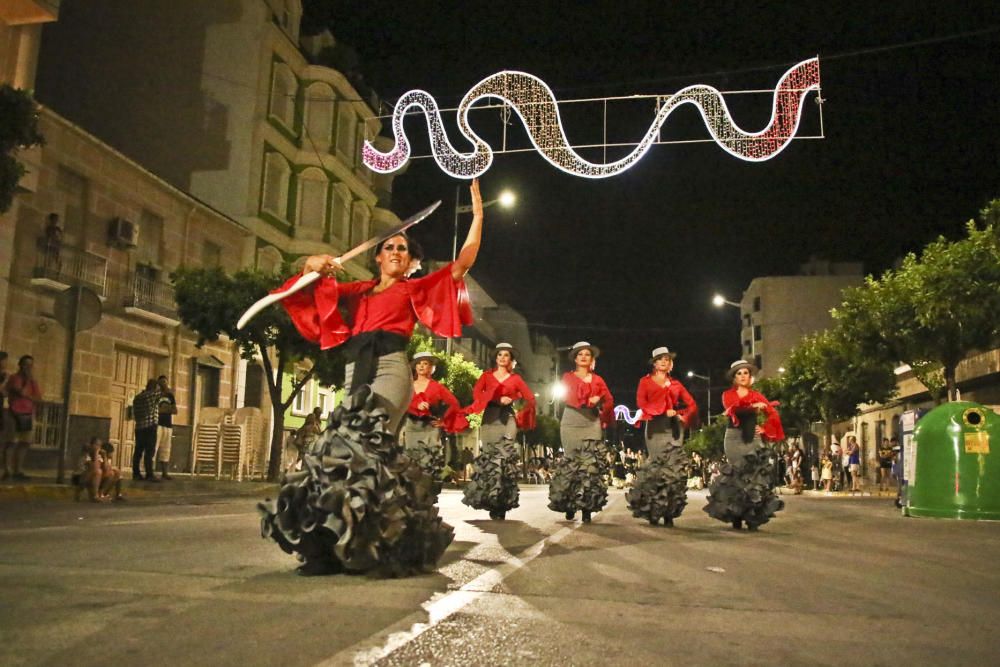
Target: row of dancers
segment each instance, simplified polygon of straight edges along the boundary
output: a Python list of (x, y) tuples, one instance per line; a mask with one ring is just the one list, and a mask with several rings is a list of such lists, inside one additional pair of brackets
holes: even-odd
[[(302, 269), (323, 275), (312, 287), (289, 295), (281, 302), (301, 336), (327, 349), (340, 345), (350, 360), (346, 374), (347, 398), (330, 415), (325, 432), (303, 453), (301, 469), (285, 473), (277, 498), (260, 503), (262, 534), (302, 561), (298, 570), (303, 576), (356, 571), (397, 577), (433, 569), (455, 533), (440, 517), (436, 503), (441, 486), (433, 471), (444, 460), (436, 435), (437, 429), (463, 430), (468, 414), (482, 413), (482, 451), (473, 464), (472, 480), (465, 486), (463, 501), (499, 520), (518, 505), (516, 432), (535, 427), (535, 396), (514, 369), (517, 351), (503, 342), (495, 349), (495, 367), (483, 373), (473, 390), (473, 403), (462, 410), (432, 378), (433, 365), (426, 355), (409, 360), (405, 351), (417, 321), (441, 337), (459, 337), (473, 319), (464, 277), (474, 264), (482, 242), (483, 209), (478, 180), (470, 186), (473, 218), (465, 240), (454, 261), (422, 277), (411, 277), (423, 256), (418, 243), (402, 232), (376, 245), (373, 266), (376, 279), (340, 283), (335, 275), (343, 266), (331, 255), (309, 256)], [(567, 392), (560, 430), (565, 454), (550, 484), (549, 507), (573, 520), (578, 512), (585, 523), (607, 503), (602, 430), (612, 419), (613, 399), (603, 379), (593, 371), (599, 349), (583, 341), (569, 351), (574, 369), (563, 377)], [(731, 370), (735, 385), (722, 396), (731, 422), (724, 441), (729, 461), (711, 489), (707, 511), (715, 518), (755, 530), (783, 506), (772, 490), (767, 454), (760, 437), (780, 437), (780, 422), (772, 404), (751, 388), (753, 365), (739, 360)], [(645, 420), (649, 458), (627, 499), (634, 516), (670, 525), (686, 505), (682, 431), (698, 417), (695, 403), (681, 383), (670, 376), (674, 355), (666, 348), (658, 348), (651, 354), (652, 373), (640, 380), (637, 398)], [(404, 425), (412, 444), (405, 450), (396, 438)], [(292, 276), (278, 292), (287, 290), (300, 276)]]

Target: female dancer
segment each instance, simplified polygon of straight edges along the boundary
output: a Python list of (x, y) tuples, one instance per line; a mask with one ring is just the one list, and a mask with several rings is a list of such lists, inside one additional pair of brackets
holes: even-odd
[(403, 439), (407, 454), (435, 479), (439, 479), (444, 463), (444, 455), (441, 444), (442, 430), (448, 433), (458, 433), (468, 428), (468, 421), (461, 412), (457, 398), (445, 387), (433, 379), (437, 358), (432, 352), (422, 351), (416, 353), (410, 361), (414, 373), (413, 396), (408, 407), (403, 427)]
[(729, 423), (724, 439), (724, 447), (728, 462), (721, 467), (721, 475), (710, 485), (708, 503), (704, 509), (714, 518), (731, 523), (734, 529), (740, 529), (745, 522), (748, 529), (754, 531), (785, 506), (783, 501), (775, 495), (773, 484), (773, 465), (770, 461), (770, 451), (761, 440), (778, 441), (785, 439), (778, 413), (766, 397), (750, 388), (757, 368), (748, 361), (740, 360), (732, 363), (729, 374), (734, 386), (723, 392), (722, 401)]
[(672, 526), (674, 518), (680, 516), (686, 504), (688, 458), (683, 449), (684, 428), (694, 427), (697, 417), (697, 404), (684, 386), (670, 375), (676, 355), (666, 347), (658, 347), (652, 351), (650, 363), (653, 367), (652, 373), (641, 378), (637, 390), (637, 404), (642, 412), (641, 419), (646, 421), (645, 439), (648, 452), (647, 462), (638, 472), (634, 486), (625, 496), (634, 517), (647, 519), (651, 525), (657, 525), (661, 518), (666, 526)]
[[(413, 390), (405, 349), (417, 320), (440, 336), (461, 336), (461, 327), (472, 320), (463, 278), (474, 263), (480, 246), (483, 210), (478, 181), (472, 181), (473, 222), (456, 261), (424, 277), (407, 279), (421, 255), (411, 238), (401, 233), (379, 244), (374, 251), (378, 277), (367, 281), (339, 283), (331, 276), (341, 265), (330, 255), (309, 257), (303, 271), (320, 271), (324, 276), (312, 287), (290, 296), (282, 302), (302, 336), (326, 349), (342, 344), (350, 362), (347, 367), (348, 399), (333, 412), (325, 433), (304, 456), (302, 471), (287, 474), (276, 501), (261, 505), (263, 534), (304, 561), (299, 573), (307, 575), (343, 571), (376, 571), (387, 574), (407, 574), (428, 569), (437, 561), (453, 537), (453, 530), (437, 516), (433, 479), (412, 467), (395, 442), (398, 427)], [(343, 304), (350, 316), (345, 324), (337, 307)]]
[(606, 451), (602, 444), (604, 430), (613, 418), (613, 398), (604, 380), (594, 372), (595, 362), (600, 353), (598, 348), (585, 341), (573, 344), (568, 356), (576, 369), (563, 375), (562, 383), (565, 388), (565, 405), (560, 424), (560, 434), (564, 456), (554, 472), (549, 491), (549, 509), (565, 513), (567, 520), (573, 520), (576, 510), (581, 510), (583, 523), (590, 523), (592, 513), (600, 511), (607, 502), (607, 485), (604, 477), (608, 467)]
[[(507, 511), (518, 506), (519, 490), (517, 485), (518, 471), (518, 454), (514, 443), (518, 429), (533, 430), (536, 425), (535, 409), (536, 403), (534, 395), (518, 374), (513, 374), (517, 352), (509, 343), (501, 342), (495, 348), (495, 368), (485, 371), (478, 380), (473, 390), (473, 404), (463, 410), (466, 414), (483, 413), (480, 431), (481, 453), (474, 461), (471, 481), (464, 488), (463, 503), (477, 509), (488, 509), (491, 519), (504, 520)], [(519, 399), (524, 401), (523, 409), (515, 413), (514, 402)]]

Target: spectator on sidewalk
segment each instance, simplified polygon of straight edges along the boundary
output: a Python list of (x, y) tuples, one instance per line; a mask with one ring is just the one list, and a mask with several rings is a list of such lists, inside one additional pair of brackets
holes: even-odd
[(861, 493), (861, 477), (860, 454), (860, 448), (855, 436), (852, 435), (847, 438), (846, 455), (848, 462), (848, 470), (851, 487), (851, 493)]
[(34, 438), (34, 427), (33, 418), (36, 405), (41, 399), (42, 393), (33, 375), (33, 356), (23, 355), (18, 362), (18, 371), (7, 379), (5, 387), (9, 405), (9, 415), (13, 423), (13, 437), (4, 442), (4, 470), (2, 478), (23, 481), (30, 479), (23, 471), (24, 461)]
[(831, 443), (829, 451), (829, 457), (832, 468), (831, 472), (832, 476), (831, 481), (830, 490), (835, 491), (840, 491), (843, 487), (843, 451), (838, 442), (834, 439)]
[(895, 455), (888, 438), (883, 438), (877, 452), (879, 467), (879, 492), (889, 491), (890, 479)]
[(170, 481), (169, 468), (172, 440), (172, 416), (178, 413), (175, 397), (168, 384), (166, 376), (162, 375), (157, 379), (159, 395), (157, 406), (158, 419), (156, 445), (156, 457), (161, 473), (161, 479)]
[(824, 455), (821, 465), (822, 468), (821, 473), (821, 480), (824, 486), (824, 489), (827, 494), (831, 493), (831, 487), (833, 480), (834, 465), (832, 460), (828, 457)]
[[(83, 448), (80, 465), (79, 472), (73, 475), (73, 481), (76, 488), (75, 498), (78, 502), (82, 493), (85, 489), (91, 502), (121, 501), (125, 499), (121, 492), (121, 475), (119, 470), (112, 465), (111, 458), (114, 447), (108, 443), (103, 442), (101, 438), (94, 436)], [(113, 489), (114, 495), (110, 495)]]
[(140, 461), (143, 461), (145, 469), (145, 480), (151, 482), (159, 482), (155, 475), (153, 468), (153, 460), (157, 442), (157, 433), (159, 417), (158, 408), (160, 393), (157, 381), (153, 379), (148, 379), (145, 390), (135, 396), (132, 403), (133, 413), (135, 424), (135, 445), (132, 463), (133, 479), (138, 481), (143, 479), (140, 469)]

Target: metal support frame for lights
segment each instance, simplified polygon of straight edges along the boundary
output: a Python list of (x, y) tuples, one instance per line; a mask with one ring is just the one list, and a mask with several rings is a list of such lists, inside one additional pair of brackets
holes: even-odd
[(687, 377), (701, 379), (706, 381), (706, 424), (711, 424), (711, 410), (710, 406), (711, 400), (711, 380), (709, 375), (702, 375), (689, 370), (687, 373)]
[[(472, 205), (460, 205), (460, 196), (463, 185), (456, 186), (454, 214), (453, 219), (453, 246), (452, 261), (454, 262), (457, 258), (457, 246), (459, 219), (459, 213), (471, 213), (473, 209)], [(511, 190), (503, 190), (497, 198), (484, 202), (483, 205), (483, 210), (495, 204), (499, 204), (503, 208), (512, 208), (516, 201), (516, 196)], [(450, 355), (452, 352), (453, 338), (446, 338), (446, 353)]]

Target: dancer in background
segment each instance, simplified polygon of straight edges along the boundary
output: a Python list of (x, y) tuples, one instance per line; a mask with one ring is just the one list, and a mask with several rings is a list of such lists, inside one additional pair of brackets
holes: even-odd
[(562, 382), (565, 389), (565, 405), (560, 424), (560, 434), (564, 456), (554, 472), (549, 489), (549, 509), (565, 513), (566, 519), (573, 520), (577, 510), (581, 511), (582, 521), (590, 524), (592, 514), (600, 511), (607, 502), (607, 486), (604, 475), (608, 472), (607, 451), (603, 444), (603, 431), (613, 419), (613, 398), (604, 380), (594, 372), (595, 362), (600, 353), (598, 348), (584, 340), (573, 345), (569, 352), (569, 358), (575, 368), (563, 375)]
[(662, 519), (666, 526), (672, 526), (674, 519), (680, 516), (686, 504), (687, 477), (689, 460), (683, 449), (684, 430), (697, 424), (697, 407), (693, 398), (683, 385), (671, 376), (676, 355), (666, 347), (658, 347), (652, 351), (650, 363), (653, 367), (651, 373), (641, 378), (637, 390), (637, 404), (642, 413), (640, 418), (646, 422), (645, 439), (648, 453), (646, 462), (639, 471), (632, 488), (625, 496), (634, 517), (647, 519), (654, 526)]
[(755, 531), (784, 507), (784, 502), (775, 495), (770, 451), (764, 444), (764, 440), (777, 442), (785, 439), (779, 416), (774, 406), (766, 397), (751, 388), (756, 367), (750, 362), (740, 360), (732, 363), (729, 374), (734, 385), (723, 393), (722, 400), (729, 423), (724, 436), (724, 447), (728, 462), (723, 465), (719, 477), (710, 485), (708, 503), (704, 509), (712, 517), (731, 524), (734, 529), (741, 529), (744, 523), (750, 531)]
[[(376, 245), (374, 260), (378, 278), (357, 282), (339, 283), (332, 274), (342, 267), (329, 255), (312, 256), (305, 263), (304, 272), (317, 271), (325, 275), (316, 284), (281, 301), (302, 336), (326, 349), (342, 344), (350, 362), (347, 367), (348, 398), (332, 412), (325, 432), (303, 456), (302, 471), (287, 473), (276, 501), (260, 504), (263, 536), (273, 538), (284, 551), (297, 554), (304, 562), (298, 572), (309, 575), (348, 571), (400, 575), (430, 570), (453, 539), (453, 529), (442, 521), (435, 506), (436, 482), (427, 474), (417, 473), (395, 443), (398, 427), (412, 396), (412, 378), (405, 350), (417, 320), (439, 336), (461, 337), (462, 325), (472, 323), (464, 277), (476, 260), (481, 241), (483, 207), (477, 180), (471, 184), (473, 219), (466, 239), (455, 261), (421, 278), (409, 278), (422, 256), (417, 245), (403, 232)], [(341, 305), (349, 313), (346, 323), (340, 315)]]
[(442, 445), (442, 433), (454, 434), (466, 430), (469, 425), (465, 415), (461, 412), (458, 400), (447, 388), (433, 379), (438, 359), (433, 353), (425, 351), (415, 353), (411, 360), (414, 375), (413, 384), (413, 394), (402, 426), (402, 437), (407, 454), (438, 481), (444, 465), (444, 453)]
[[(536, 403), (534, 395), (519, 375), (514, 374), (517, 352), (510, 343), (500, 342), (495, 347), (495, 367), (484, 372), (473, 389), (473, 403), (463, 411), (467, 414), (482, 413), (482, 425), (480, 431), (481, 453), (474, 461), (471, 480), (464, 488), (463, 503), (475, 509), (487, 509), (492, 519), (503, 520), (507, 511), (518, 506), (519, 490), (517, 485), (519, 456), (515, 444), (518, 429), (533, 430), (536, 424)], [(521, 410), (514, 409), (517, 400), (524, 401)]]

